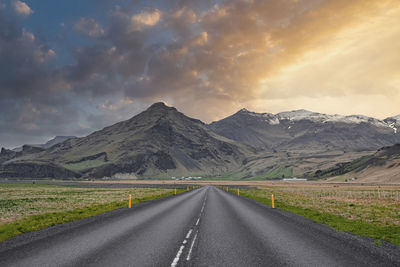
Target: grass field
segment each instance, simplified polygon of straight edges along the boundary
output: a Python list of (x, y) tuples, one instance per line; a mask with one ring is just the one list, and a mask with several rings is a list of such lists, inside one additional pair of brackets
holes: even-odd
[[(61, 186), (29, 184), (0, 184), (0, 241), (6, 240), (18, 234), (42, 229), (46, 227), (92, 216), (118, 208), (124, 207), (128, 205), (128, 196), (131, 194), (134, 198), (133, 204), (158, 198), (173, 194), (173, 189), (159, 188), (126, 188), (122, 189), (106, 188), (85, 188)], [(183, 189), (177, 189), (178, 193), (183, 191)]]
[(382, 189), (378, 187), (363, 187), (331, 185), (307, 186), (303, 185), (299, 186), (284, 186), (280, 185), (270, 186), (260, 186), (256, 189), (241, 189), (241, 195), (254, 199), (268, 205), (271, 205), (271, 195), (274, 194), (276, 207), (288, 211), (298, 214), (311, 219), (316, 222), (326, 224), (340, 231), (349, 231), (359, 235), (372, 237), (376, 239), (376, 244), (380, 244), (380, 240), (384, 240), (395, 244), (400, 245), (400, 189)]

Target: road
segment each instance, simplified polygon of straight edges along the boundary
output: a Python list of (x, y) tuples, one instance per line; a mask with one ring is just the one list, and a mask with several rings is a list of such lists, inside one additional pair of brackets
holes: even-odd
[(164, 199), (138, 204), (129, 209), (120, 209), (91, 218), (26, 234), (0, 244), (0, 266), (400, 266), (400, 258), (399, 247), (376, 246), (368, 240), (345, 233), (337, 232), (326, 226), (318, 224), (297, 215), (268, 207), (254, 201), (211, 186), (208, 186)]

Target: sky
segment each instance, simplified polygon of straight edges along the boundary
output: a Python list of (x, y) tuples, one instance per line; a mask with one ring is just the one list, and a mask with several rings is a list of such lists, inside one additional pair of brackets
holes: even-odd
[(361, 114), (381, 119), (400, 114), (400, 0), (215, 0), (162, 0), (158, 1), (118, 0), (0, 0), (0, 147), (12, 148), (24, 144), (42, 143), (57, 135), (70, 135), (83, 136), (109, 125), (134, 116), (155, 102), (162, 101), (188, 115), (208, 123), (225, 117), (243, 108), (253, 111), (274, 113), (299, 109), (331, 114)]

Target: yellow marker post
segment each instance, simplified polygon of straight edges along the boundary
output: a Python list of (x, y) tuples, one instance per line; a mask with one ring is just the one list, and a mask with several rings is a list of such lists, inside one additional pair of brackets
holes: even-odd
[(189, 186), (187, 186), (187, 191), (189, 191)]
[(176, 187), (174, 190), (174, 195), (176, 195)]
[(129, 197), (129, 202), (128, 207), (131, 208), (131, 198), (132, 198), (130, 194)]
[(274, 201), (274, 196), (272, 193), (271, 200), (272, 204), (272, 208), (275, 208)]
[(237, 189), (237, 194), (239, 197), (240, 193), (240, 189)]

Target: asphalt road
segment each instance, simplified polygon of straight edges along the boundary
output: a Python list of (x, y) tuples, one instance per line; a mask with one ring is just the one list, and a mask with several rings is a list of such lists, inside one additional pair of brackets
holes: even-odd
[(226, 192), (214, 187), (205, 187), (168, 198), (135, 205), (130, 209), (124, 208), (90, 218), (22, 235), (0, 244), (0, 266), (400, 266), (400, 247), (387, 245), (377, 246), (367, 239), (358, 237), (351, 234), (337, 232), (326, 226), (314, 223), (297, 215), (268, 207), (249, 199)]

